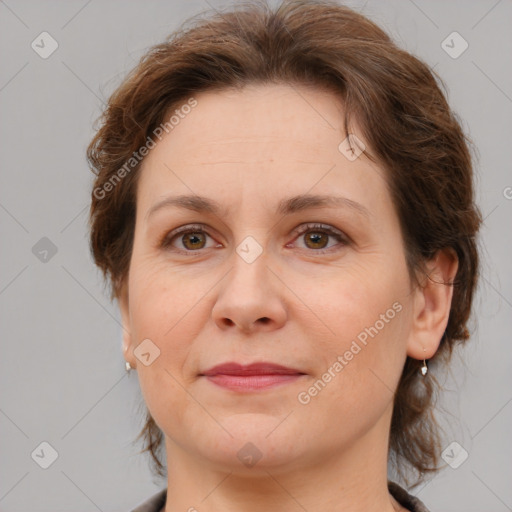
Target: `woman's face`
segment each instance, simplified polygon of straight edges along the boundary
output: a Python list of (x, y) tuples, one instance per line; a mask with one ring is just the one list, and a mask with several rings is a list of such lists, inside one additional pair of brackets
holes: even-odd
[[(267, 85), (229, 91), (196, 94), (197, 103), (146, 156), (138, 183), (136, 225), (129, 275), (120, 301), (125, 329), (126, 358), (137, 368), (144, 399), (156, 423), (165, 433), (168, 452), (173, 450), (221, 467), (243, 469), (257, 460), (257, 467), (312, 464), (348, 451), (367, 437), (387, 439), (394, 392), (408, 353), (421, 351), (413, 335), (414, 295), (408, 275), (399, 221), (385, 183), (383, 169), (346, 148), (342, 129), (343, 105), (331, 93), (282, 85)], [(210, 368), (229, 361), (244, 365), (265, 361), (298, 370), (302, 375), (269, 378), (276, 384), (258, 389), (224, 387), (218, 383), (235, 381), (233, 377), (210, 378), (202, 374)], [(192, 196), (179, 204), (169, 201), (180, 196)], [(319, 195), (338, 200), (319, 202)], [(218, 209), (199, 208), (212, 202)], [(364, 141), (356, 126), (352, 131)], [(185, 227), (190, 233), (176, 233)]]

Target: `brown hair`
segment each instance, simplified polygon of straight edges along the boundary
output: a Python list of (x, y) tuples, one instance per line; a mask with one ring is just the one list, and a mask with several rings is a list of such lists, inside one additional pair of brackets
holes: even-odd
[[(273, 9), (264, 2), (244, 2), (221, 14), (211, 14), (205, 19), (191, 19), (161, 44), (152, 47), (111, 97), (101, 119), (101, 127), (87, 149), (88, 161), (96, 173), (90, 213), (91, 248), (95, 261), (111, 284), (111, 298), (117, 297), (129, 267), (134, 230), (138, 162), (120, 176), (119, 171), (165, 120), (166, 113), (183, 103), (194, 93), (261, 83), (300, 84), (333, 91), (345, 104), (344, 126), (347, 134), (351, 119), (356, 120), (375, 159), (386, 169), (387, 182), (400, 219), (410, 277), (415, 280), (426, 271), (424, 265), (439, 249), (452, 248), (459, 260), (453, 296), (448, 324), (430, 369), (436, 370), (436, 361), (448, 362), (455, 344), (469, 339), (467, 325), (477, 278), (479, 262), (476, 238), (482, 217), (474, 201), (472, 162), (466, 138), (440, 87), (443, 83), (427, 65), (394, 44), (387, 34), (367, 18), (333, 1), (298, 0), (285, 2)], [(390, 456), (399, 474), (407, 481), (405, 469), (415, 469), (420, 483), (425, 473), (439, 470), (440, 434), (433, 412), (438, 384), (431, 371), (424, 379), (418, 372), (421, 362), (408, 357), (395, 396), (390, 435)], [(144, 438), (158, 475), (165, 475), (158, 453), (162, 446), (162, 433), (147, 410), (147, 421), (139, 436)]]

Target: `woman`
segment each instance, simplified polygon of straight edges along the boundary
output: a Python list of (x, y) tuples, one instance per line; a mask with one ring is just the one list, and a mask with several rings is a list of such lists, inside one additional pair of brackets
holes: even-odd
[(382, 30), (361, 15), (334, 2), (292, 1), (273, 9), (262, 3), (245, 5), (196, 23), (150, 50), (110, 99), (99, 130), (87, 151), (96, 176), (91, 204), (91, 245), (95, 261), (110, 281), (122, 315), (126, 369), (136, 369), (148, 412), (142, 435), (158, 474), (166, 475), (159, 450), (165, 448), (168, 486), (136, 511), (305, 510), (426, 511), (426, 506), (387, 476), (390, 463), (406, 483), (437, 470), (442, 447), (432, 410), (436, 383), (430, 362), (447, 362), (455, 344), (469, 339), (467, 328), (478, 268), (476, 237), (482, 218), (474, 203), (471, 160), (465, 135), (428, 66), (396, 46)]

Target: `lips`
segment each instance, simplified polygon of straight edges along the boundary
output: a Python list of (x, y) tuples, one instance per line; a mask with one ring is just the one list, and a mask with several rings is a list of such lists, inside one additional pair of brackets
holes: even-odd
[(242, 365), (234, 362), (230, 362), (214, 366), (200, 375), (207, 376), (223, 375), (236, 376), (246, 376), (269, 375), (304, 375), (304, 373), (299, 370), (268, 362), (255, 363), (248, 365)]
[(304, 376), (305, 374), (296, 369), (282, 366), (272, 363), (264, 362), (247, 365), (241, 365), (237, 363), (232, 362), (214, 366), (200, 375), (220, 388), (240, 393), (257, 392), (292, 383)]

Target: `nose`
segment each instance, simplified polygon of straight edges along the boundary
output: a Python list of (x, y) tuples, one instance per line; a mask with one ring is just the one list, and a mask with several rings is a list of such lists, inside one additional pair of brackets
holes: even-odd
[(282, 282), (267, 265), (268, 261), (264, 254), (250, 264), (237, 254), (234, 254), (234, 265), (223, 281), (216, 302), (212, 310), (213, 319), (218, 327), (223, 331), (238, 330), (246, 334), (257, 332), (264, 332), (279, 329), (285, 324), (287, 316), (284, 298), (285, 287)]

